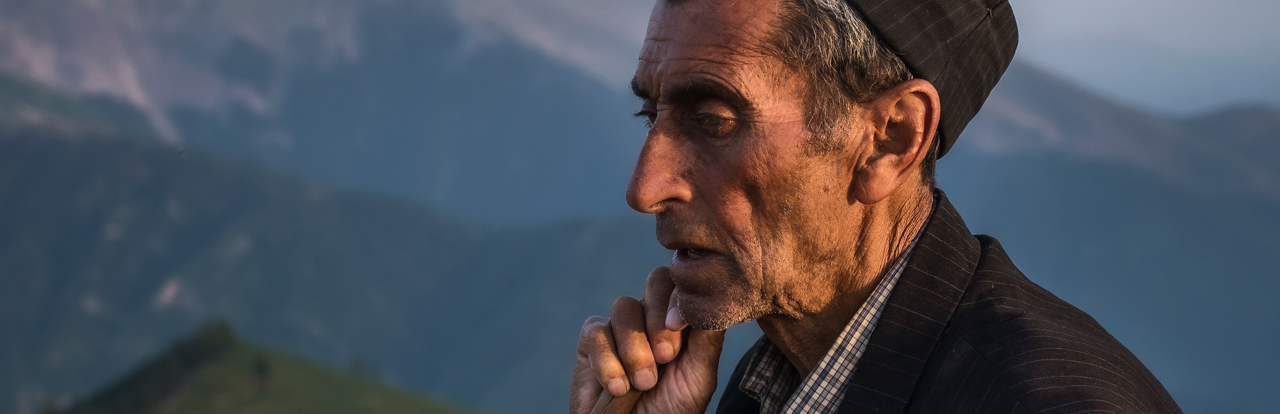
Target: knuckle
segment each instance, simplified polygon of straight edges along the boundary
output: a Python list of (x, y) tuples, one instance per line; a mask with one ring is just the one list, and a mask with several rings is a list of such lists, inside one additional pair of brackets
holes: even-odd
[(638, 300), (629, 296), (620, 296), (613, 304), (612, 309), (616, 315), (620, 310), (625, 310), (633, 307), (640, 304)]
[(629, 352), (624, 352), (620, 355), (620, 359), (627, 368), (631, 371), (635, 371), (649, 367), (655, 363), (651, 354), (650, 356), (647, 347), (628, 347)]
[(669, 278), (671, 280), (671, 268), (665, 267), (661, 264), (660, 267), (654, 268), (649, 273), (649, 277), (645, 279), (645, 285), (657, 285), (657, 283), (663, 283), (665, 286)]
[(591, 348), (608, 345), (608, 336), (611, 334), (608, 323), (594, 323), (585, 325), (580, 335), (579, 342), (584, 346)]
[(629, 372), (649, 367), (654, 364), (654, 360), (648, 338), (642, 330), (636, 330), (621, 334), (615, 334), (619, 339), (616, 344), (619, 358), (627, 368)]
[(608, 323), (608, 319), (598, 316), (591, 316), (585, 320), (581, 330), (583, 334), (597, 330)]
[(658, 280), (659, 275), (659, 271), (663, 267), (658, 267), (651, 271), (648, 275), (646, 279), (645, 286), (653, 286)]
[(617, 356), (611, 353), (601, 353), (592, 358), (592, 364), (593, 370), (597, 378), (605, 380), (609, 380), (621, 377), (625, 375), (625, 370)]
[(626, 316), (614, 320), (610, 327), (612, 334), (621, 341), (628, 341), (636, 335), (644, 336), (646, 330), (643, 317), (640, 313), (631, 313)]
[(658, 266), (651, 271), (648, 276), (646, 280), (646, 284), (654, 283), (656, 282), (665, 281), (668, 276), (669, 268), (666, 266)]

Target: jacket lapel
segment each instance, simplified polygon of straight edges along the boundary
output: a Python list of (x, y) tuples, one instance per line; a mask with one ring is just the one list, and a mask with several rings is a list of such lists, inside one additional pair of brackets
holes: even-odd
[(936, 207), (915, 248), (902, 275), (891, 293), (878, 323), (848, 385), (839, 413), (899, 413), (905, 411), (913, 391), (929, 358), (958, 304), (974, 272), (980, 252), (980, 246), (942, 191), (936, 190)]

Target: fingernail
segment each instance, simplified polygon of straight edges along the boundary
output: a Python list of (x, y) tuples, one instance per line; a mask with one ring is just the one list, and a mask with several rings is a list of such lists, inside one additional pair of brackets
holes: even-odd
[(656, 385), (656, 375), (654, 371), (646, 369), (638, 372), (635, 375), (634, 382), (633, 382), (637, 389), (643, 391), (650, 389)]
[(624, 380), (620, 379), (615, 379), (608, 382), (609, 392), (616, 397), (619, 397), (623, 395), (628, 391), (628, 387)]
[(656, 359), (660, 361), (660, 363), (665, 363), (669, 362), (675, 358), (674, 350), (671, 344), (666, 342), (661, 342), (654, 347), (654, 354)]
[(673, 331), (679, 331), (684, 328), (685, 322), (681, 316), (678, 307), (674, 307), (669, 309), (665, 323), (668, 330)]

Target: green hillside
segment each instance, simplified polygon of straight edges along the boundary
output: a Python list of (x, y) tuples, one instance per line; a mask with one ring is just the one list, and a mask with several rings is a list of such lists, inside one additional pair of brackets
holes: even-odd
[(165, 353), (148, 361), (118, 382), (71, 408), (65, 414), (155, 414), (175, 413), (206, 414), (231, 413), (284, 414), (288, 413), (333, 414), (373, 413), (462, 414), (469, 412), (447, 404), (432, 401), (362, 378), (338, 372), (280, 352), (239, 341), (226, 323), (213, 323), (206, 326), (193, 336), (176, 344)]
[(577, 332), (584, 317), (602, 311), (620, 294), (635, 295), (648, 270), (670, 258), (653, 240), (653, 224), (646, 218), (583, 219), (523, 228), (499, 228), (469, 224), (414, 203), (378, 195), (336, 190), (248, 164), (200, 153), (129, 140), (0, 134), (0, 351), (0, 412), (31, 412), (33, 389), (55, 400), (78, 399), (108, 383), (209, 318), (227, 318), (245, 338), (330, 366), (345, 366), (359, 358), (391, 381), (415, 392), (441, 396), (488, 412), (558, 412), (563, 404)]

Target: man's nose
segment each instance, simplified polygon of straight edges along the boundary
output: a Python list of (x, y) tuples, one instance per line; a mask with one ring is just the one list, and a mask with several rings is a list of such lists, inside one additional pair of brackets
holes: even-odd
[(634, 171), (627, 188), (627, 201), (630, 207), (639, 212), (649, 214), (655, 214), (675, 203), (686, 203), (691, 200), (692, 192), (687, 180), (689, 167), (687, 163), (688, 157), (676, 140), (656, 130), (651, 130), (641, 151)]

